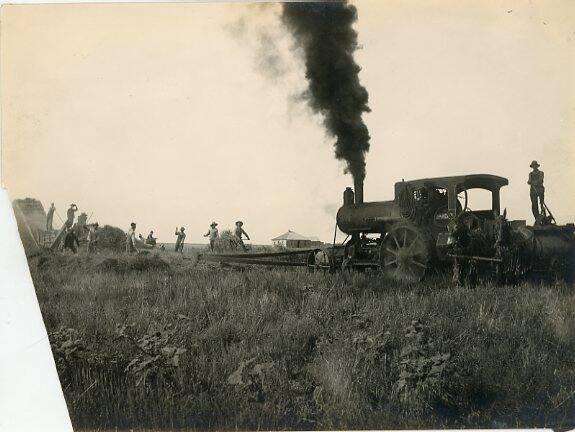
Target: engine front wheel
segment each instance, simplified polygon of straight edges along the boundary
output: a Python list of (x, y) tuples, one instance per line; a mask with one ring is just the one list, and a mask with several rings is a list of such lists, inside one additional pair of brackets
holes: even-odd
[(429, 252), (425, 236), (422, 232), (415, 227), (407, 224), (394, 227), (387, 233), (381, 246), (380, 255), (380, 265), (383, 272), (388, 275), (397, 280), (411, 282), (419, 281), (423, 279), (429, 266)]

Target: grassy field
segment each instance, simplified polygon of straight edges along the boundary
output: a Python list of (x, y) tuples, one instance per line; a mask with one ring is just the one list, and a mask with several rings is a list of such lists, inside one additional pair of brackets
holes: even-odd
[(311, 274), (304, 271), (256, 268), (241, 271), (194, 263), (189, 257), (166, 253), (158, 257), (44, 255), (30, 260), (33, 277), (73, 423), (77, 429), (141, 428), (240, 429), (372, 429), (548, 426), (559, 429), (575, 428), (575, 290), (564, 286), (539, 286), (455, 288), (438, 278), (419, 286), (400, 285), (370, 274)]

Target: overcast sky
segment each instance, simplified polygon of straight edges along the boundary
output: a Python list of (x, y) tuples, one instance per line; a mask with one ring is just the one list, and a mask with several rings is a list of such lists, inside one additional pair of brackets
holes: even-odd
[[(319, 116), (311, 114), (296, 96), (305, 88), (304, 67), (278, 17), (279, 6), (180, 4), (111, 4), (2, 6), (1, 40), (2, 178), (12, 198), (36, 197), (47, 207), (53, 200), (62, 217), (71, 201), (97, 221), (127, 229), (133, 220), (143, 235), (153, 229), (163, 242), (174, 242), (174, 227), (185, 225), (190, 242), (200, 242), (212, 219), (228, 229), (240, 218), (255, 243), (264, 243), (289, 229), (330, 242), (343, 190), (353, 182), (333, 155), (333, 139), (325, 135)], [(369, 0), (355, 2), (359, 16), (356, 28), (361, 46), (355, 57), (362, 68), (360, 80), (369, 92), (371, 112), (364, 117), (371, 134), (371, 149), (367, 156), (366, 200), (393, 199), (393, 185), (397, 180), (471, 173), (491, 173), (508, 177), (511, 185), (503, 191), (502, 204), (511, 219), (531, 219), (527, 178), (531, 159), (538, 159), (545, 174), (548, 203), (559, 221), (575, 220), (574, 179), (575, 145), (575, 2), (568, 0), (528, 1)]]

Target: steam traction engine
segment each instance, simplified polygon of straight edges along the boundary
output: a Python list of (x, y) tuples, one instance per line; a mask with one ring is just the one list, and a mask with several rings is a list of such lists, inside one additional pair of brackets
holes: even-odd
[[(529, 275), (540, 274), (568, 279), (572, 278), (575, 245), (574, 224), (560, 226), (551, 223), (537, 226), (527, 226), (525, 221), (507, 221), (505, 212), (500, 212), (500, 189), (508, 184), (507, 178), (483, 174), (404, 181), (395, 184), (395, 197), (393, 201), (363, 202), (363, 183), (356, 183), (355, 192), (350, 188), (345, 189), (343, 206), (337, 212), (337, 227), (349, 236), (342, 246), (334, 247), (331, 253), (317, 252), (314, 257), (317, 264), (324, 264), (328, 254), (331, 268), (379, 269), (397, 280), (417, 281), (433, 271), (452, 266), (457, 273), (482, 268), (491, 270), (500, 282)], [(491, 193), (491, 207), (484, 210), (472, 210), (468, 195), (470, 189), (483, 189)]]

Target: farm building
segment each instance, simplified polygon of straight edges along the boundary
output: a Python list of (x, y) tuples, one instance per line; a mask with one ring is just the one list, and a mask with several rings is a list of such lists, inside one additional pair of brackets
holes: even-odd
[(46, 214), (43, 206), (40, 201), (30, 198), (18, 199), (13, 201), (13, 207), (21, 240), (27, 255), (34, 253), (39, 251), (39, 247), (40, 237), (44, 234), (46, 225)]
[(317, 246), (323, 243), (316, 237), (307, 237), (290, 230), (287, 231), (287, 232), (279, 236), (272, 239), (272, 244), (275, 246), (280, 246), (290, 248), (303, 248)]
[(42, 203), (38, 200), (31, 198), (26, 198), (24, 199), (16, 199), (13, 203), (13, 207), (18, 209), (26, 218), (27, 222), (31, 229), (36, 230), (44, 230), (46, 226), (46, 214)]
[(311, 236), (313, 237), (309, 237), (310, 242), (311, 240), (311, 245), (312, 247), (319, 246), (323, 245), (323, 242), (316, 236)]
[[(57, 237), (61, 229), (46, 230), (46, 224), (47, 216), (44, 208), (42, 204), (39, 200), (32, 198), (27, 198), (23, 199), (17, 199), (13, 201), (13, 208), (16, 219), (21, 240), (27, 255), (38, 252), (40, 247), (47, 247), (51, 245)], [(78, 217), (78, 223), (82, 222), (80, 218), (84, 215), (84, 223), (88, 215), (83, 214)], [(77, 236), (81, 237), (82, 232)]]

